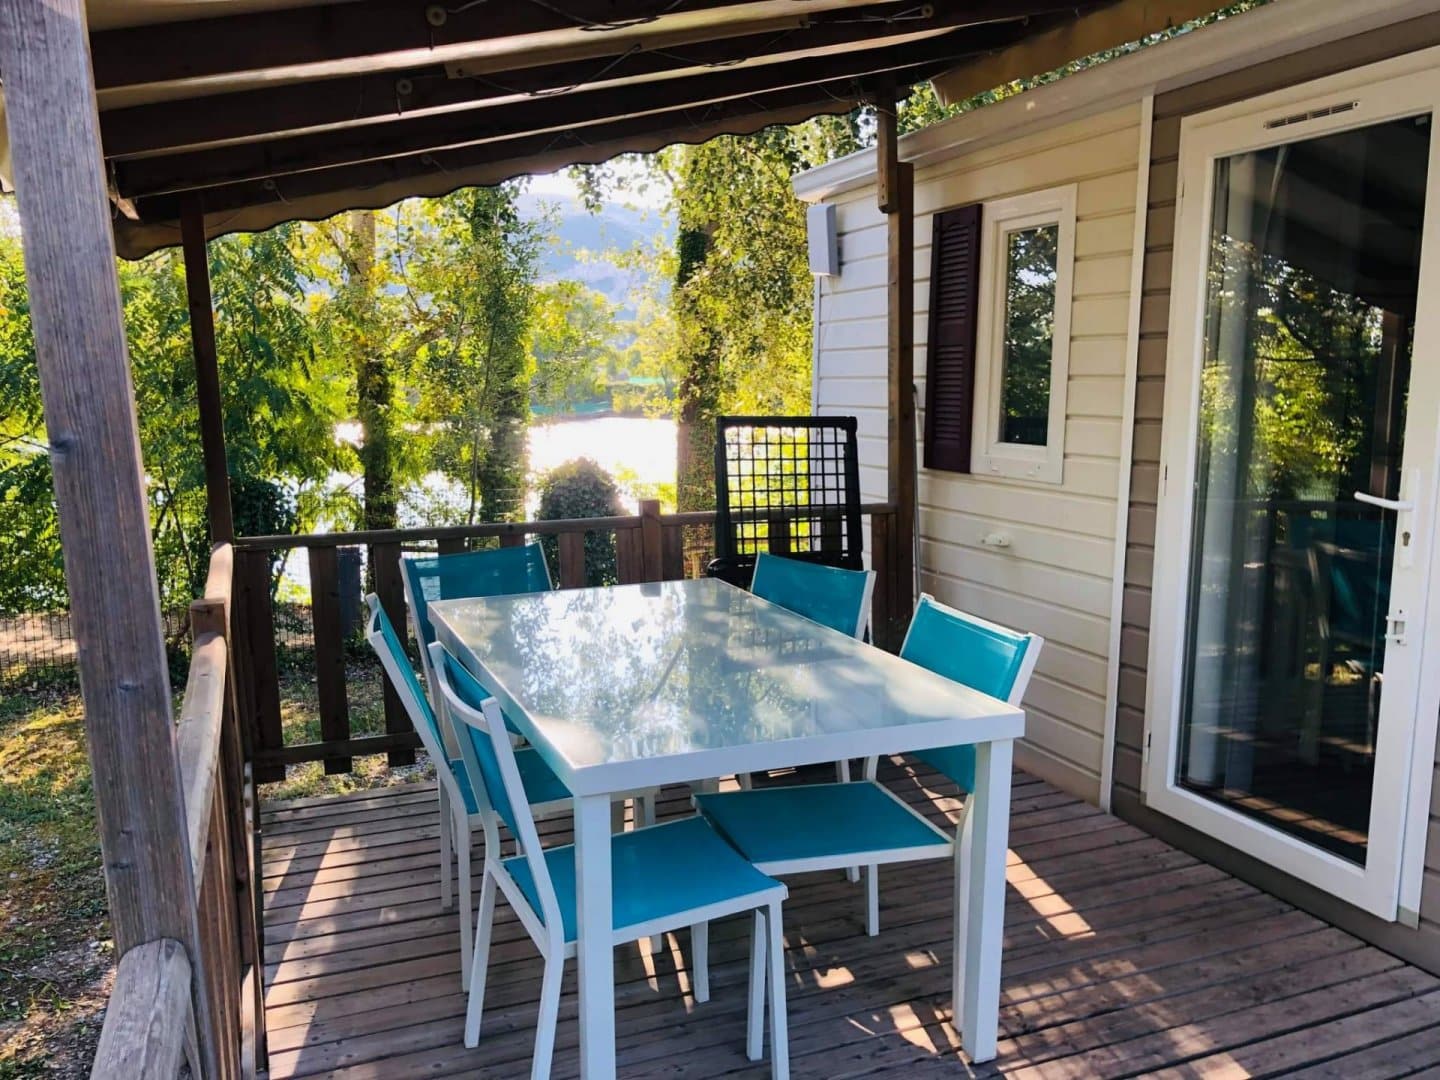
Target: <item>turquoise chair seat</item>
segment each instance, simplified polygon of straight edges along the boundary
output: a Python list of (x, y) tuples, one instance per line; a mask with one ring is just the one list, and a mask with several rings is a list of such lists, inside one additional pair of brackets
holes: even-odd
[[(780, 892), (784, 887), (748, 863), (700, 818), (691, 818), (613, 836), (612, 844), (612, 908), (614, 929), (638, 926), (679, 914), (733, 901), (768, 891)], [(545, 850), (544, 856), (562, 916), (565, 943), (576, 941), (576, 877), (573, 844)], [(515, 855), (502, 863), (538, 913), (542, 908), (526, 857)]]
[[(540, 805), (573, 798), (571, 792), (534, 748), (524, 748), (516, 750), (515, 757), (527, 798), (531, 805)], [(479, 813), (479, 806), (461, 758), (450, 759), (450, 766), (462, 796), (467, 814), (473, 815)]]
[(941, 857), (951, 852), (953, 840), (875, 782), (862, 782), (783, 786), (742, 791), (696, 795), (694, 804), (719, 833), (758, 868), (773, 874), (848, 866), (877, 860), (885, 862)]

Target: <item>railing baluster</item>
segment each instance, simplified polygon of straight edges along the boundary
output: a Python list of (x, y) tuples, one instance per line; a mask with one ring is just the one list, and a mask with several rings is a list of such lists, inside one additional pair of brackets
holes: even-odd
[[(397, 630), (404, 634), (406, 618), (399, 543), (383, 543), (370, 546), (369, 555), (373, 586), (384, 610)], [(413, 732), (410, 719), (389, 679), (382, 679), (385, 722), (386, 733), (402, 735)], [(402, 748), (389, 751), (387, 757), (389, 766), (405, 766), (415, 763), (414, 749)], [(463, 539), (458, 541), (462, 551), (465, 543)]]
[(564, 533), (558, 538), (559, 558), (559, 583), (561, 588), (575, 588), (587, 586), (587, 578), (585, 552), (586, 533), (581, 532)]
[(658, 500), (647, 499), (640, 502), (642, 522), (641, 529), (641, 540), (643, 564), (641, 580), (652, 582), (664, 580), (663, 549), (663, 532), (660, 516), (660, 504)]
[[(321, 735), (324, 742), (346, 740), (351, 735), (346, 683), (343, 632), (340, 604), (337, 551), (335, 547), (311, 548), (309, 553), (316, 682)], [(323, 766), (327, 775), (350, 772), (354, 764), (350, 757), (326, 755)]]

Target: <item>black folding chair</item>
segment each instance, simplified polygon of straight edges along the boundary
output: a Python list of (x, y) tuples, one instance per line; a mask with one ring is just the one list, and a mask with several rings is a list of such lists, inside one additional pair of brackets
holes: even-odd
[(715, 559), (708, 565), (707, 574), (748, 588), (757, 556), (761, 551), (849, 569), (864, 569), (855, 417), (718, 417), (715, 449), (716, 507)]

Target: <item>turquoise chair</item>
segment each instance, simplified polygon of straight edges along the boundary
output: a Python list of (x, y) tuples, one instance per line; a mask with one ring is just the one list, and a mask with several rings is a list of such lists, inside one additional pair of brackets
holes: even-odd
[[(431, 646), (431, 665), (439, 674), (436, 687), (452, 717), (460, 721), (465, 765), (484, 806), (485, 854), (464, 1037), (467, 1048), (478, 1046), (497, 891), (502, 893), (543, 956), (544, 963), (531, 1080), (549, 1077), (565, 962), (576, 955), (576, 866), (574, 845), (542, 849), (526, 799), (524, 777), (497, 703), (469, 671), (438, 644)], [(788, 889), (744, 860), (700, 817), (691, 817), (615, 835), (612, 847), (612, 869), (614, 944), (618, 945), (686, 927), (691, 927), (693, 992), (697, 1004), (709, 1000), (708, 925), (711, 920), (754, 911), (746, 1053), (753, 1062), (763, 1054), (763, 1013), (768, 981), (771, 1022), (771, 1074), (779, 1079), (789, 1076), (781, 909)], [(502, 822), (518, 839), (519, 855), (500, 857), (499, 826)]]
[[(875, 571), (855, 571), (761, 552), (757, 558), (751, 584), (751, 593), (822, 625), (862, 640), (870, 628)], [(836, 762), (837, 778), (843, 782), (851, 780), (849, 760)], [(748, 773), (736, 777), (743, 789), (749, 790), (752, 782)]]
[(507, 548), (433, 556), (404, 557), (401, 561), (403, 586), (413, 634), (422, 656), (422, 668), (429, 686), (431, 677), (428, 647), (436, 638), (429, 614), (429, 604), (437, 600), (480, 597), (551, 591), (553, 584), (543, 550), (539, 544), (530, 543)]
[(804, 617), (856, 638), (863, 638), (869, 627), (875, 578), (874, 571), (849, 570), (761, 552), (757, 558), (751, 585), (751, 593)]
[[(870, 758), (862, 782), (800, 785), (695, 795), (697, 810), (749, 860), (764, 872), (775, 875), (864, 865), (867, 871), (867, 932), (873, 937), (879, 930), (878, 865), (955, 856), (956, 837), (963, 837), (967, 802), (954, 837), (940, 830), (877, 782), (878, 759)], [(943, 605), (922, 594), (900, 653), (901, 657), (962, 684), (1014, 704), (1020, 703), (1044, 641), (1036, 635), (1019, 633)], [(966, 795), (974, 788), (975, 757), (973, 747), (963, 746), (927, 751), (917, 756), (956, 783)]]
[[(471, 880), (470, 860), (472, 827), (481, 825), (481, 805), (462, 760), (446, 752), (439, 722), (419, 683), (415, 671), (378, 597), (372, 593), (366, 598), (370, 610), (366, 638), (379, 657), (387, 675), (435, 767), (438, 787), (444, 795), (441, 800), (442, 812), (450, 817), (449, 828), (441, 821), (441, 839), (454, 834), (458, 839), (462, 986), (469, 985), (470, 946)], [(522, 776), (527, 802), (541, 815), (566, 812), (572, 805), (572, 794), (534, 749), (517, 750), (515, 759)], [(449, 852), (442, 845), (442, 877), (448, 894)], [(449, 895), (442, 895), (443, 907), (451, 906)]]
[[(497, 596), (549, 591), (554, 587), (542, 547), (534, 542), (517, 546), (445, 555), (401, 558), (403, 586), (414, 639), (419, 647), (426, 686), (433, 688), (435, 681), (427, 648), (436, 640), (428, 606), (436, 600)], [(438, 789), (442, 857), (441, 890), (442, 905), (448, 908), (452, 900), (451, 869), (454, 840), (448, 823), (459, 818), (449, 810), (447, 791), (442, 787)], [(452, 759), (460, 753), (459, 743), (432, 691), (431, 704), (439, 715), (443, 743)], [(637, 823), (651, 823), (654, 819), (654, 792), (643, 792), (636, 795), (634, 812)]]
[[(538, 544), (524, 544), (513, 547), (446, 555), (402, 557), (400, 563), (411, 631), (419, 649), (426, 688), (435, 686), (427, 648), (436, 639), (429, 613), (429, 604), (437, 600), (548, 591), (553, 587), (543, 550)], [(441, 905), (448, 909), (452, 902), (451, 880), (454, 840), (450, 823), (458, 818), (449, 805), (447, 791), (442, 785), (438, 790), (442, 870), (441, 875)], [(460, 747), (431, 691), (430, 704), (440, 715), (441, 740), (448, 759), (456, 759)]]

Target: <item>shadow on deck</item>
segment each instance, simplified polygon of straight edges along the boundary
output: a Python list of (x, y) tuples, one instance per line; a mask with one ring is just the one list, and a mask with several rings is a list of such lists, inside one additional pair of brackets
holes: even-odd
[[(793, 1074), (831, 1079), (889, 1072), (909, 1078), (970, 1075), (1055, 1078), (1146, 1076), (1407, 1076), (1440, 1060), (1440, 981), (1038, 780), (1017, 773), (1013, 800), (999, 1059), (976, 1070), (960, 1054), (948, 1007), (952, 888), (948, 861), (882, 871), (882, 934), (864, 936), (862, 891), (835, 872), (794, 877), (785, 912)], [(501, 900), (481, 1048), (464, 1050), (456, 915), (439, 908), (436, 804), (432, 786), (414, 784), (344, 797), (271, 804), (264, 813), (267, 1011), (271, 1077), (528, 1076), (540, 972), (538, 954)], [(748, 920), (717, 923), (711, 935), (712, 999), (703, 1006), (692, 1002), (682, 934), (653, 959), (631, 945), (616, 953), (619, 1073), (625, 1077), (768, 1076), (743, 1054)], [(892, 766), (886, 783), (939, 820), (955, 809), (954, 789), (931, 774)], [(573, 965), (562, 1004), (554, 1076), (577, 1074)], [(672, 789), (661, 815), (688, 812), (687, 791)], [(569, 830), (564, 818), (541, 825), (548, 842)]]

